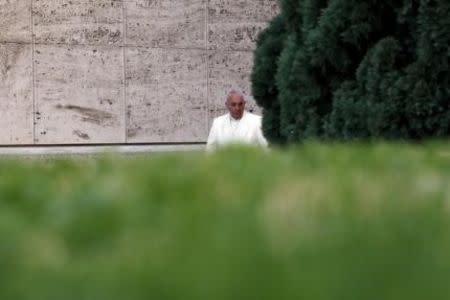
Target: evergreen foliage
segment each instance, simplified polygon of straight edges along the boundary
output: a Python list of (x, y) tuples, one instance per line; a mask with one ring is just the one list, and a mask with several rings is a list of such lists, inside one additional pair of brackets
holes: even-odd
[(263, 130), (271, 142), (298, 142), (310, 138), (354, 140), (374, 138), (419, 140), (430, 137), (448, 137), (450, 133), (450, 73), (449, 69), (450, 49), (450, 2), (446, 0), (319, 0), (279, 0), (281, 12), (259, 38), (255, 55), (255, 61), (252, 77), (253, 92), (256, 100), (264, 109)]
[(251, 75), (252, 87), (252, 92), (259, 105), (264, 108), (264, 114), (262, 127), (266, 136), (269, 136), (272, 142), (281, 143), (284, 141), (280, 133), (280, 107), (277, 99), (278, 95), (278, 89), (275, 80), (275, 72), (277, 65), (277, 58), (281, 52), (285, 36), (284, 22), (281, 16), (276, 16), (272, 21), (269, 27), (261, 33), (257, 42), (257, 47), (255, 55), (255, 61), (253, 71)]

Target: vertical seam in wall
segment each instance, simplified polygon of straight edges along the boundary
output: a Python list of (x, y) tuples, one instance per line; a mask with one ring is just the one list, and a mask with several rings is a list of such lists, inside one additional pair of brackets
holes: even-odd
[(127, 22), (126, 9), (125, 0), (123, 0), (122, 3), (122, 20), (123, 24), (122, 31), (123, 29), (122, 45), (122, 49), (123, 71), (123, 102), (124, 124), (124, 142), (126, 143), (128, 142), (127, 138), (128, 126), (128, 120), (127, 97), (127, 90), (126, 67), (126, 51), (127, 39), (126, 41), (127, 35)]
[[(160, 71), (161, 67), (160, 65), (162, 61), (162, 57), (163, 49), (157, 48), (159, 49), (153, 50), (155, 49), (151, 49), (151, 55), (155, 60), (151, 63), (154, 63), (155, 69), (156, 92), (155, 90), (157, 102), (158, 101), (160, 101), (160, 96), (159, 98), (160, 92)], [(157, 113), (159, 114), (158, 118), (159, 120), (160, 112), (160, 107)], [(164, 142), (164, 140), (160, 140), (160, 142)], [(161, 139), (160, 135), (158, 138)]]
[(208, 18), (209, 12), (208, 10), (209, 6), (209, 0), (205, 0), (205, 40), (206, 60), (206, 105), (207, 131), (207, 133), (210, 127), (210, 114), (209, 95), (209, 51), (208, 47), (209, 17)]
[[(163, 52), (166, 52), (172, 49), (169, 46), (166, 50), (160, 47), (156, 50), (155, 73), (156, 71), (156, 97), (157, 101), (160, 101), (160, 86), (161, 70), (164, 68), (163, 63), (162, 57)], [(158, 136), (158, 138), (161, 142), (165, 142), (164, 134), (160, 136)], [(157, 15), (159, 16), (161, 12), (161, 7), (159, 4), (157, 7)], [(161, 117), (161, 108), (160, 106), (157, 112), (159, 120)], [(158, 129), (157, 127), (158, 133), (161, 128), (161, 123), (158, 123)]]
[(31, 41), (31, 48), (32, 52), (31, 56), (32, 80), (32, 126), (33, 126), (32, 130), (32, 134), (33, 144), (36, 144), (36, 93), (35, 88), (36, 90), (35, 83), (35, 41), (34, 28), (33, 7), (33, 1), (35, 0), (30, 0), (30, 19)]

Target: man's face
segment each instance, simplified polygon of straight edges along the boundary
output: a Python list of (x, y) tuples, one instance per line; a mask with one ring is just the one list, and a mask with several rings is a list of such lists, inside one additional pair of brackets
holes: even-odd
[(242, 118), (245, 107), (245, 100), (239, 95), (230, 95), (227, 100), (226, 102), (226, 106), (229, 111), (231, 115), (234, 119), (240, 119)]

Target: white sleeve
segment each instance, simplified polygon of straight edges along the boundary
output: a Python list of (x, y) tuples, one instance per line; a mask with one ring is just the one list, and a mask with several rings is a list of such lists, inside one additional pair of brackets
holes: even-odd
[(262, 129), (262, 118), (260, 117), (258, 121), (258, 125), (256, 129), (256, 140), (259, 145), (266, 148), (267, 146), (268, 148), (268, 143), (266, 139), (263, 134)]
[(206, 149), (207, 151), (211, 151), (215, 149), (217, 146), (217, 123), (215, 118), (212, 125), (209, 134), (207, 141)]
[(262, 146), (263, 147), (268, 147), (268, 143), (266, 139), (263, 134), (261, 127), (262, 126), (259, 126), (257, 132), (257, 136), (258, 144)]

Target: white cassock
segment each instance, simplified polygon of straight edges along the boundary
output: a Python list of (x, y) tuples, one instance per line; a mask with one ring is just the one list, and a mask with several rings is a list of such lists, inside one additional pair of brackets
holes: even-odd
[(236, 120), (228, 113), (214, 119), (208, 138), (207, 145), (207, 150), (212, 150), (220, 146), (228, 144), (247, 144), (258, 145), (266, 148), (268, 144), (264, 137), (261, 129), (262, 117), (248, 112), (245, 112), (240, 120)]

